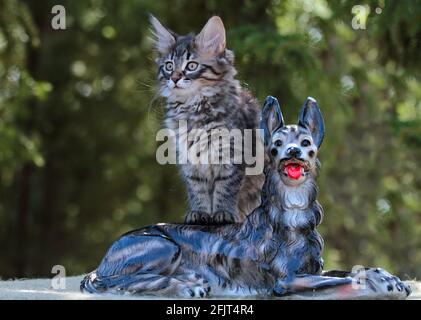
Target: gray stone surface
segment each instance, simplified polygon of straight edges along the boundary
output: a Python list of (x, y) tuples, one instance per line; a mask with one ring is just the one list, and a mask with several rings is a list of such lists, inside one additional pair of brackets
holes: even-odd
[[(83, 276), (66, 277), (66, 289), (60, 290), (53, 289), (51, 279), (26, 279), (18, 280), (0, 281), (0, 300), (16, 300), (72, 300), (78, 299), (89, 300), (101, 299), (99, 300), (110, 299), (156, 299), (156, 297), (144, 297), (139, 296), (135, 297), (131, 296), (101, 295), (82, 294), (79, 290), (79, 284)], [(409, 299), (417, 299), (421, 300), (421, 282), (408, 281), (412, 288), (413, 292)], [(323, 295), (313, 296), (312, 299), (323, 299)], [(290, 297), (288, 298), (300, 299), (309, 297), (299, 296)], [(233, 297), (233, 299), (239, 299), (239, 297)]]

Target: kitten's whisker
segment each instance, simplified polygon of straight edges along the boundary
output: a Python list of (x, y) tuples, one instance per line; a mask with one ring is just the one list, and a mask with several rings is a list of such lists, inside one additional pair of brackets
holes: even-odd
[[(143, 92), (154, 92), (155, 90), (154, 86), (145, 82), (144, 82), (139, 79), (136, 81), (139, 86), (139, 90)], [(154, 82), (151, 79), (150, 83)]]
[[(159, 117), (155, 117), (154, 120), (160, 120), (164, 117), (165, 113), (159, 103), (157, 103), (161, 98), (157, 92), (155, 92), (148, 106), (147, 119), (148, 123), (151, 119), (151, 112), (152, 110), (154, 114), (158, 116)], [(156, 106), (157, 106), (157, 108), (153, 108)]]

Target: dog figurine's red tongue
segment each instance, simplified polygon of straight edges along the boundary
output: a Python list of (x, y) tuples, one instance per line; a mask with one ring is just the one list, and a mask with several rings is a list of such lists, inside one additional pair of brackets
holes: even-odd
[(300, 165), (296, 164), (287, 164), (289, 165), (285, 166), (286, 173), (287, 173), (289, 178), (297, 180), (301, 177), (302, 173), (302, 168)]

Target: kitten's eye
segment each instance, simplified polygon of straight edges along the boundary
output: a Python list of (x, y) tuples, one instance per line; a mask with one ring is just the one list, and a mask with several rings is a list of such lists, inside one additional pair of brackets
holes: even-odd
[(198, 67), (199, 64), (196, 62), (189, 62), (186, 66), (186, 70), (191, 71), (195, 71)]
[(172, 61), (166, 61), (164, 67), (165, 71), (170, 72), (172, 72), (174, 69), (174, 65)]
[(301, 146), (306, 147), (312, 144), (311, 143), (308, 139), (305, 139), (301, 142)]
[(276, 140), (274, 144), (275, 144), (276, 147), (278, 147), (282, 146), (282, 141), (280, 140)]

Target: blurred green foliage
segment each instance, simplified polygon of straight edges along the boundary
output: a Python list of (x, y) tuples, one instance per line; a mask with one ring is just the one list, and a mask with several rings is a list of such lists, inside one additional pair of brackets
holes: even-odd
[[(421, 1), (359, 1), (289, 0), (189, 1), (113, 0), (60, 1), (67, 13), (67, 30), (51, 29), (51, 9), (57, 1), (0, 0), (0, 277), (48, 276), (54, 264), (63, 264), (70, 275), (84, 273), (95, 267), (112, 241), (122, 233), (143, 225), (163, 221), (181, 221), (186, 208), (185, 191), (175, 166), (159, 166), (155, 158), (155, 134), (162, 124), (163, 103), (154, 90), (155, 70), (148, 25), (148, 13), (152, 13), (177, 33), (199, 31), (211, 14), (219, 14), (224, 20), (228, 33), (228, 47), (235, 51), (240, 80), (261, 100), (269, 94), (279, 97), (288, 122), (295, 121), (300, 105), (308, 95), (317, 98), (324, 114), (327, 130), (321, 153), (320, 200), (325, 210), (325, 219), (320, 228), (325, 240), (326, 268), (350, 268), (354, 265), (381, 266), (404, 277), (421, 277), (421, 84), (421, 44)], [(353, 5), (364, 5), (370, 9), (366, 21), (366, 29), (354, 30), (351, 26)]]

